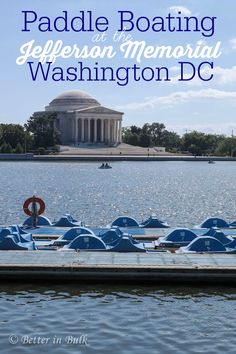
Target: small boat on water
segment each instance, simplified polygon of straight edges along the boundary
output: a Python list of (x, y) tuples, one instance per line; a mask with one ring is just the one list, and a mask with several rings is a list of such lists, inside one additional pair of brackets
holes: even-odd
[(215, 164), (215, 161), (213, 160), (208, 160), (208, 164)]
[(107, 163), (102, 163), (102, 165), (97, 168), (102, 169), (110, 169), (113, 167), (111, 166)]

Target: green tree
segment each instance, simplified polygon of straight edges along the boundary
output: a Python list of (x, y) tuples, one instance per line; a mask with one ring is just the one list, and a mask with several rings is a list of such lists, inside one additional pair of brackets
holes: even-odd
[(206, 135), (203, 133), (195, 131), (188, 133), (186, 133), (182, 138), (182, 150), (191, 152), (191, 153), (200, 155), (204, 153), (207, 148), (209, 147), (207, 143)]
[(60, 143), (59, 134), (59, 133), (55, 128), (55, 124), (56, 114), (54, 113), (46, 113), (38, 116), (32, 116), (27, 122), (25, 126), (28, 132), (29, 132), (33, 135), (34, 139), (34, 147), (36, 148), (41, 147), (46, 148), (55, 146), (55, 145)]
[(15, 149), (15, 153), (20, 154), (24, 152), (22, 145), (19, 143), (18, 143)]
[(141, 131), (141, 128), (134, 125), (133, 124), (130, 128), (130, 132), (133, 134), (135, 134), (139, 135)]
[(11, 145), (8, 143), (4, 142), (1, 146), (0, 148), (0, 152), (3, 153), (12, 153), (13, 151)]
[(29, 140), (29, 135), (24, 129), (24, 127), (18, 124), (0, 124), (0, 145), (1, 145), (5, 142), (6, 144), (10, 144), (13, 149), (15, 149), (18, 143), (22, 146), (24, 146), (26, 141)]
[(234, 156), (236, 149), (236, 139), (228, 138), (230, 137), (226, 137), (220, 141), (216, 149), (216, 153), (217, 155), (230, 156)]
[(181, 138), (180, 137), (177, 133), (173, 132), (170, 132), (166, 130), (164, 130), (161, 137), (161, 146), (163, 146), (167, 148), (167, 149), (178, 148), (180, 147)]
[(139, 137), (139, 145), (142, 147), (150, 147), (152, 145), (152, 141), (150, 135), (147, 134), (141, 133)]
[(153, 147), (154, 146), (161, 146), (162, 142), (162, 137), (165, 130), (165, 126), (163, 123), (159, 123), (155, 122), (151, 124), (145, 124), (142, 129), (144, 134), (146, 133), (146, 134), (150, 135)]

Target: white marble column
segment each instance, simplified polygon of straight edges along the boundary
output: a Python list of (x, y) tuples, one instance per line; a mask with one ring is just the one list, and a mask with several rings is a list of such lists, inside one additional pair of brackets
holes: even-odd
[(115, 126), (116, 121), (114, 119), (113, 124), (113, 143), (115, 143), (116, 139), (115, 140), (116, 132), (116, 124)]
[(119, 120), (119, 142), (122, 143), (122, 122), (123, 121)]
[(114, 127), (115, 139), (114, 138), (115, 142), (116, 144), (117, 142), (117, 121), (116, 119), (114, 123)]
[(100, 128), (101, 126), (101, 132), (100, 136), (101, 138), (101, 142), (104, 142), (104, 119), (101, 119), (101, 123)]
[(84, 142), (84, 118), (81, 118), (81, 142)]
[(118, 120), (116, 120), (115, 125), (115, 139), (116, 143), (118, 143), (118, 139), (119, 141), (118, 136)]
[(91, 128), (90, 130), (91, 126), (90, 118), (88, 118), (88, 142), (90, 142), (91, 136)]
[(97, 141), (97, 119), (94, 119), (94, 143), (98, 142)]
[(112, 124), (112, 143), (114, 143), (115, 137), (115, 122), (113, 119)]
[(107, 121), (108, 125), (107, 123), (107, 133), (108, 131), (107, 137), (108, 145), (111, 141), (111, 123), (109, 118)]
[(71, 135), (73, 143), (75, 143), (75, 119), (73, 119), (75, 118), (71, 119), (71, 130), (72, 128)]
[(76, 115), (75, 118), (75, 144), (78, 145), (78, 119)]

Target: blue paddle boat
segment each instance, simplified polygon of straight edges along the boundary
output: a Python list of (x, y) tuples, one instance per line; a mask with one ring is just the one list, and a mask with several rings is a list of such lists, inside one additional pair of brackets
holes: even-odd
[(216, 217), (212, 217), (205, 219), (201, 224), (196, 226), (195, 228), (211, 228), (215, 227), (220, 228), (228, 228), (230, 226), (228, 222), (227, 222), (223, 219)]
[(236, 250), (227, 247), (223, 245), (220, 241), (213, 237), (209, 236), (199, 236), (186, 246), (182, 247), (181, 247), (175, 252), (178, 253), (228, 253), (235, 253), (236, 251)]
[(111, 223), (111, 227), (116, 226), (123, 228), (167, 228), (170, 226), (165, 222), (161, 221), (161, 220), (154, 216), (151, 216), (146, 220), (140, 224), (139, 224), (135, 218), (128, 216), (119, 216)]
[(194, 232), (189, 229), (185, 228), (176, 228), (165, 236), (164, 237), (160, 237), (158, 240), (154, 241), (155, 249), (160, 248), (167, 248), (172, 250), (173, 251), (178, 248), (183, 246), (187, 246), (190, 242), (196, 238), (197, 238), (197, 236)]

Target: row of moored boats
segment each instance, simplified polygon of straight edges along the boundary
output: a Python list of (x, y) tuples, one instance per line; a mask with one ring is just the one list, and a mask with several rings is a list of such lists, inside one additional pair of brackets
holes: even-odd
[[(88, 228), (81, 222), (76, 220), (69, 214), (64, 214), (58, 221), (52, 222), (45, 216), (39, 216), (37, 219), (37, 228), (32, 228), (32, 217), (27, 218), (21, 226), (17, 225), (6, 226), (0, 229), (0, 250), (30, 250), (81, 251), (85, 250), (90, 251), (117, 252), (165, 252), (188, 253), (236, 253), (236, 221), (229, 223), (223, 219), (219, 218), (208, 218), (199, 225), (190, 229), (186, 228), (178, 228), (170, 229), (168, 224), (153, 216), (143, 222), (139, 223), (134, 218), (127, 216), (122, 216), (117, 218), (109, 225), (103, 228)], [(61, 234), (55, 239), (43, 240), (42, 234), (50, 234), (51, 230), (53, 234)], [(137, 240), (137, 235), (139, 235), (139, 240)]]

